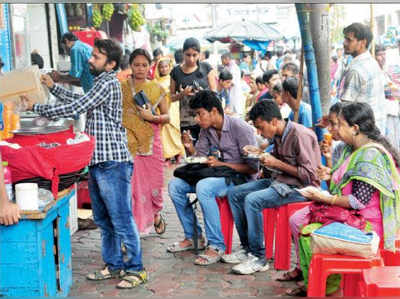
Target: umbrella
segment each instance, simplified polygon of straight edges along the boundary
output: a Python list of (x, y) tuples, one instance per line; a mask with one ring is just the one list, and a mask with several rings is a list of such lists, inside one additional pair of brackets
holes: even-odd
[(265, 41), (276, 40), (283, 38), (279, 31), (274, 28), (270, 25), (262, 23), (258, 23), (251, 21), (246, 21), (242, 20), (242, 21), (233, 22), (221, 25), (214, 29), (208, 32), (205, 37), (208, 41), (213, 42), (217, 41), (224, 42), (230, 42), (234, 41), (241, 42), (245, 40)]

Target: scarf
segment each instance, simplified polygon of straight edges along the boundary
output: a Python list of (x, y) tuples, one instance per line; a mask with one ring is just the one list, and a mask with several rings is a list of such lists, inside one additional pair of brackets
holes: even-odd
[(400, 192), (399, 194), (400, 178), (396, 166), (391, 156), (382, 145), (375, 143), (370, 143), (351, 153), (351, 147), (346, 146), (338, 162), (333, 169), (333, 171), (340, 167), (340, 166), (350, 155), (350, 161), (343, 176), (338, 184), (331, 180), (330, 190), (332, 194), (341, 196), (341, 190), (352, 180), (359, 180), (371, 185), (380, 192), (380, 206), (383, 219), (384, 241), (384, 249), (395, 251), (395, 243), (400, 226)]

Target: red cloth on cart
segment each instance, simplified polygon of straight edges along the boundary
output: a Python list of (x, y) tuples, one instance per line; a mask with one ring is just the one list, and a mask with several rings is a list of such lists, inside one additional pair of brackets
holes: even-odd
[[(0, 146), (3, 161), (8, 161), (9, 167), (11, 171), (13, 183), (25, 179), (41, 177), (52, 181), (52, 192), (55, 198), (57, 197), (59, 180), (59, 175), (70, 173), (81, 169), (88, 165), (92, 157), (95, 145), (95, 141), (94, 137), (90, 136), (90, 141), (70, 145), (66, 144), (68, 138), (74, 138), (74, 134), (72, 128), (67, 131), (42, 135), (36, 135), (26, 136), (18, 135), (13, 138), (7, 139), (7, 142), (20, 144), (22, 148), (17, 150), (6, 146)], [(48, 143), (59, 143), (59, 146), (52, 148), (43, 148), (38, 145), (43, 142)]]

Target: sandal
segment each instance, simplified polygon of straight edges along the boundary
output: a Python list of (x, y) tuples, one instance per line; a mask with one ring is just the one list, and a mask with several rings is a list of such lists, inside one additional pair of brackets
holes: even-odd
[(96, 271), (92, 273), (90, 273), (85, 277), (89, 280), (94, 281), (99, 281), (116, 278), (121, 277), (121, 270), (111, 270), (111, 272), (108, 268), (108, 266), (105, 267), (105, 268), (99, 271)]
[(278, 281), (300, 281), (304, 279), (301, 270), (297, 268), (296, 268), (292, 271), (284, 272), (282, 276), (275, 279)]
[(131, 289), (136, 287), (147, 282), (148, 280), (148, 276), (146, 270), (141, 270), (143, 271), (136, 271), (128, 272), (123, 276), (121, 281), (116, 287), (120, 289)]
[(286, 291), (286, 295), (296, 297), (307, 297), (307, 292), (304, 287), (295, 287), (297, 288), (289, 289)]
[(161, 235), (166, 232), (166, 227), (167, 225), (165, 220), (161, 214), (159, 214), (159, 219), (158, 223), (154, 223), (155, 232), (159, 235)]
[[(191, 245), (183, 247), (180, 246), (180, 245), (183, 241), (179, 242), (176, 242), (171, 245), (167, 247), (167, 252), (174, 253), (186, 251), (195, 249), (192, 241), (191, 244)], [(203, 239), (202, 238), (199, 242), (198, 250), (204, 250), (205, 248), (205, 240)]]
[(224, 253), (223, 251), (211, 248), (208, 248), (207, 251), (210, 250), (212, 250), (216, 252), (217, 254), (218, 255), (212, 256), (205, 254), (198, 255), (198, 257), (194, 262), (195, 265), (205, 266), (213, 264), (218, 262), (221, 260), (222, 256)]

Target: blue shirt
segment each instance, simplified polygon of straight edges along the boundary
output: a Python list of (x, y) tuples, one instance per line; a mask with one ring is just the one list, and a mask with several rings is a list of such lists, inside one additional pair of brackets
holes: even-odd
[[(298, 123), (308, 128), (311, 128), (313, 124), (312, 121), (312, 114), (311, 107), (309, 104), (302, 102), (300, 104), (299, 110), (299, 114)], [(294, 119), (294, 112), (292, 111), (289, 116), (289, 118), (292, 122)]]
[(76, 40), (71, 50), (70, 56), (71, 58), (71, 65), (70, 76), (81, 79), (80, 80), (81, 85), (85, 93), (91, 89), (93, 85), (93, 77), (91, 73), (90, 73), (88, 61), (92, 54), (92, 47), (78, 40)]

